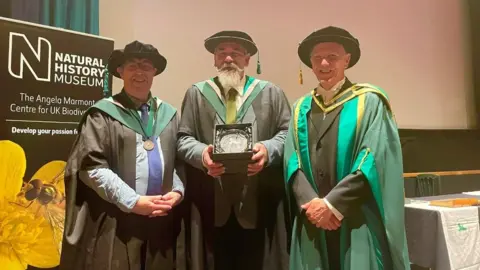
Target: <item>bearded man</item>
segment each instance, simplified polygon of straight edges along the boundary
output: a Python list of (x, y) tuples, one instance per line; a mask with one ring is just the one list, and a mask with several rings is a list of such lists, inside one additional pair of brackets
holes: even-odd
[[(288, 269), (288, 236), (283, 204), (285, 196), (282, 165), (283, 148), (291, 112), (289, 104), (282, 89), (270, 82), (254, 78), (245, 74), (251, 56), (257, 53), (257, 46), (248, 34), (238, 31), (223, 31), (213, 35), (205, 40), (205, 48), (214, 55), (214, 64), (218, 73), (216, 77), (194, 84), (187, 91), (182, 104), (182, 117), (178, 134), (178, 156), (188, 164), (187, 177), (188, 189), (185, 202), (189, 202), (191, 207), (188, 215), (191, 219), (191, 269), (250, 269)], [(240, 124), (247, 123), (252, 124), (253, 152), (251, 163), (239, 172), (229, 172), (229, 166), (212, 160), (215, 125), (221, 124)]]

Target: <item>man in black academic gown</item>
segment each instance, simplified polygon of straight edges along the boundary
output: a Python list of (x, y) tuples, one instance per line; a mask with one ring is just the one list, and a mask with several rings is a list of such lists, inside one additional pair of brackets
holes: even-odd
[[(187, 176), (188, 186), (188, 202), (191, 207), (191, 269), (260, 270), (274, 269), (279, 270), (288, 268), (288, 227), (285, 222), (284, 203), (285, 194), (283, 180), (282, 161), (283, 147), (290, 116), (290, 107), (282, 90), (273, 83), (247, 75), (245, 70), (251, 58), (258, 50), (256, 45), (248, 34), (238, 31), (221, 31), (206, 39), (205, 47), (212, 55), (218, 75), (193, 85), (187, 91), (182, 104), (182, 117), (178, 135), (178, 156), (188, 164)], [(212, 156), (214, 140), (213, 135), (216, 124), (241, 124), (252, 124), (253, 152), (250, 165), (244, 167), (242, 171), (232, 172), (230, 165), (212, 161)]]
[(181, 201), (184, 191), (184, 186), (178, 175), (181, 171), (176, 170), (179, 164), (176, 160), (176, 139), (178, 116), (176, 109), (151, 94), (150, 89), (154, 77), (165, 70), (167, 61), (152, 45), (134, 41), (121, 50), (115, 50), (109, 59), (108, 69), (111, 74), (122, 79), (125, 85), (120, 93), (109, 98), (104, 98), (86, 111), (79, 125), (79, 133), (68, 161), (65, 177), (66, 197), (67, 201), (66, 218), (60, 269), (117, 270), (148, 270), (173, 269), (173, 253), (175, 238), (172, 209)]

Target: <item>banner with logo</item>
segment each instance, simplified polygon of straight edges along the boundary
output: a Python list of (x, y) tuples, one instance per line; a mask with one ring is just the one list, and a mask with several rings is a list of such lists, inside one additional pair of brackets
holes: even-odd
[(111, 79), (107, 79), (108, 84), (104, 82), (105, 68), (108, 58), (114, 47), (114, 41), (107, 38), (9, 19), (0, 17), (0, 192), (0, 245), (8, 243), (11, 248), (0, 248), (0, 262), (8, 261), (12, 267), (22, 265), (26, 269), (27, 265), (42, 268), (51, 268), (58, 265), (62, 239), (64, 216), (64, 194), (63, 169), (77, 132), (77, 124), (86, 109), (104, 96), (104, 91), (110, 94)]

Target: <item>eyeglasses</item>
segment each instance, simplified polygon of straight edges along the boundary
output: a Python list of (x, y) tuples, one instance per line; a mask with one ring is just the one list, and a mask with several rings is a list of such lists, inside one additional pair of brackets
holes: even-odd
[(130, 62), (125, 64), (125, 68), (130, 71), (134, 71), (138, 69), (142, 70), (143, 71), (150, 71), (154, 70), (155, 67), (152, 64), (143, 62)]
[(242, 58), (240, 57), (245, 57), (245, 54), (233, 52), (229, 53), (223, 52), (218, 52), (217, 54), (216, 52), (216, 57), (222, 59), (224, 59), (228, 57), (229, 56), (233, 59)]

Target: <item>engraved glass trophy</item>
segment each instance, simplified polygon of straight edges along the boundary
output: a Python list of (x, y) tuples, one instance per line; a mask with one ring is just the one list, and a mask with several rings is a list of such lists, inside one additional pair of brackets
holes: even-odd
[(252, 123), (244, 123), (242, 124), (219, 124), (215, 126), (214, 133), (214, 148), (212, 157), (213, 161), (218, 162), (223, 164), (225, 168), (225, 173), (247, 173), (248, 169), (248, 164), (253, 162), (251, 159), (253, 155), (252, 127)]

